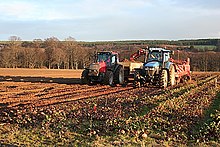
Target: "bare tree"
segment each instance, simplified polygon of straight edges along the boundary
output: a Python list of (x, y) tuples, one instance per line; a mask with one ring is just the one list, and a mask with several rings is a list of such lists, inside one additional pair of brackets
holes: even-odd
[(12, 48), (11, 50), (8, 46), (7, 48), (2, 49), (0, 53), (0, 55), (1, 67), (8, 68), (12, 67), (12, 63), (13, 59), (12, 54)]
[(44, 64), (47, 58), (46, 59), (45, 49), (43, 48), (36, 49), (35, 47), (36, 62), (36, 67), (39, 68), (43, 68), (44, 66)]
[(34, 39), (33, 42), (33, 46), (36, 48), (40, 48), (43, 42), (43, 40), (41, 39)]
[(52, 65), (52, 64), (55, 60), (55, 49), (58, 48), (59, 44), (59, 40), (55, 37), (49, 37), (51, 38), (47, 38), (44, 43), (45, 45), (45, 53), (47, 60), (48, 68), (50, 69)]
[(82, 49), (81, 58), (80, 56), (81, 61), (80, 59), (81, 63), (81, 68), (85, 68), (87, 66), (92, 62), (94, 61), (94, 49), (83, 47)]
[(65, 39), (65, 44), (66, 52), (68, 56), (68, 67), (69, 69), (73, 69), (74, 67), (74, 58), (76, 58), (76, 56), (77, 52), (76, 54), (77, 43), (73, 37), (69, 37)]
[(12, 62), (11, 60), (12, 64), (11, 62), (13, 68), (15, 68), (19, 66), (19, 59), (21, 44), (21, 38), (17, 36), (10, 36), (9, 39), (10, 42), (9, 47), (11, 50)]
[(65, 39), (65, 44), (64, 44), (68, 57), (67, 56), (68, 60), (68, 68), (71, 69), (78, 69), (79, 67), (83, 68), (90, 63), (90, 59), (92, 58), (93, 54), (93, 50), (91, 48), (87, 48), (82, 46), (77, 42), (75, 40), (73, 37), (69, 37)]
[(70, 36), (66, 38), (65, 41), (76, 41), (75, 38), (74, 38)]
[(63, 65), (66, 61), (66, 52), (61, 48), (56, 48), (54, 54), (54, 58), (53, 65), (55, 65), (59, 70), (62, 64)]
[(10, 36), (9, 39), (9, 41), (14, 41), (14, 42), (23, 40), (19, 37), (17, 36)]

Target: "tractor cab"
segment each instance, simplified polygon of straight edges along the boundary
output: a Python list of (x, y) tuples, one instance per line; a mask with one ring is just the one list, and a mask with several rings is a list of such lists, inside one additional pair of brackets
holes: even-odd
[(170, 57), (170, 52), (172, 51), (161, 48), (150, 48), (148, 51), (148, 57), (147, 62), (156, 61), (160, 62), (164, 63), (162, 62), (166, 62), (168, 61)]
[(161, 48), (149, 48), (148, 51), (147, 61), (144, 63), (144, 67), (153, 68), (166, 68), (166, 64), (169, 62), (170, 54), (170, 52), (172, 51)]
[(118, 54), (114, 52), (108, 51), (101, 51), (103, 52), (98, 52), (97, 55), (96, 62), (101, 63), (99, 62), (104, 62), (108, 65), (111, 65), (116, 63), (117, 61), (118, 63)]

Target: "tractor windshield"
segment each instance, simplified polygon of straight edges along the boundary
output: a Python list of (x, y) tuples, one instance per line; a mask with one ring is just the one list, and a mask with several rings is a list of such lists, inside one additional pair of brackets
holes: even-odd
[(97, 62), (110, 62), (110, 54), (108, 53), (98, 53), (97, 58)]
[(148, 54), (148, 62), (151, 61), (160, 61), (161, 63), (162, 59), (162, 52), (154, 51), (150, 52)]

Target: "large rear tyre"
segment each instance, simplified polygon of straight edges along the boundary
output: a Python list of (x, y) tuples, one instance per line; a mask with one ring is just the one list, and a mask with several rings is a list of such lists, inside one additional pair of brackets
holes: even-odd
[(124, 70), (122, 66), (119, 66), (115, 73), (115, 76), (116, 80), (115, 80), (117, 84), (123, 85), (125, 83), (124, 76)]
[(160, 84), (161, 89), (162, 88), (166, 88), (168, 85), (168, 74), (167, 70), (163, 69), (160, 74), (160, 82), (159, 80)]
[(86, 69), (82, 72), (81, 79), (81, 84), (89, 84), (90, 83), (89, 76), (88, 75), (89, 71), (90, 70)]
[(112, 86), (114, 86), (114, 79), (113, 72), (111, 71), (107, 71), (105, 76), (104, 79), (104, 84)]
[(176, 84), (175, 75), (175, 69), (173, 65), (172, 64), (169, 70), (169, 83), (168, 83), (170, 86), (174, 86)]

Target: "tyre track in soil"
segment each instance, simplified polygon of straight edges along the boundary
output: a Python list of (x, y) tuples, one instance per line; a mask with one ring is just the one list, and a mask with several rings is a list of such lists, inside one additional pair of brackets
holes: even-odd
[[(108, 99), (120, 99), (132, 97), (140, 97), (152, 95), (159, 95), (164, 93), (164, 91), (175, 88), (177, 88), (182, 85), (177, 85), (173, 88), (169, 87), (169, 88), (165, 90), (160, 88), (152, 87), (147, 87), (135, 88), (135, 89), (130, 85), (127, 86), (129, 87), (122, 87), (120, 86), (116, 87), (112, 87), (104, 85), (93, 85), (93, 86), (74, 84), (76, 85), (72, 85), (58, 84), (50, 83), (46, 85), (43, 85), (45, 89), (44, 90), (46, 98), (37, 96), (36, 95), (36, 93), (31, 96), (27, 101), (21, 101), (16, 103), (12, 103), (7, 105), (2, 104), (0, 99), (0, 115), (5, 116), (6, 114), (11, 115), (16, 117), (17, 113), (17, 111), (22, 114), (29, 114), (26, 112), (33, 112), (44, 111), (50, 109), (50, 108), (59, 110), (60, 109), (66, 109), (66, 107), (71, 107), (76, 104), (78, 108), (86, 107), (83, 105), (77, 102), (86, 99), (103, 99), (101, 100)], [(151, 109), (151, 112), (152, 111), (156, 110), (158, 105)], [(41, 84), (37, 84), (40, 86), (38, 88), (43, 86)], [(24, 97), (29, 97), (27, 96), (21, 96)], [(58, 92), (60, 94), (55, 94)], [(53, 96), (49, 94), (54, 94)], [(35, 95), (36, 99), (34, 99)], [(37, 85), (32, 85), (35, 86)]]
[[(133, 89), (132, 86), (124, 87), (112, 87), (104, 85), (98, 85), (92, 86), (76, 84), (74, 85), (56, 84), (52, 83), (42, 84), (38, 84), (38, 87), (36, 87), (36, 84), (30, 83), (25, 83), (21, 82), (21, 87), (17, 83), (18, 88), (15, 92), (15, 95), (12, 91), (12, 94), (7, 95), (0, 98), (0, 107), (2, 106), (6, 107), (11, 108), (22, 106), (22, 107), (30, 105), (32, 105), (32, 107), (36, 107), (35, 106), (39, 107), (58, 104), (65, 103), (78, 100), (98, 97), (102, 97), (108, 95), (113, 94), (113, 97), (125, 98), (129, 96), (140, 96), (147, 93), (156, 93), (153, 91), (159, 92), (158, 88), (147, 88), (145, 87)], [(24, 86), (29, 89), (30, 89), (31, 86), (35, 87), (35, 91), (34, 89), (24, 92), (26, 88), (22, 87), (23, 86)], [(24, 90), (19, 92), (19, 88), (20, 89)]]
[[(74, 94), (85, 92), (89, 91), (102, 89), (107, 87), (108, 86), (97, 87), (93, 87), (83, 86), (80, 88), (76, 88), (76, 86), (70, 87), (65, 87), (65, 84), (64, 87), (60, 88), (54, 88), (53, 86), (44, 88), (41, 87), (35, 90), (28, 90), (26, 91), (24, 90), (21, 92), (12, 92), (11, 95), (2, 96), (0, 99), (3, 103), (9, 103), (9, 107), (15, 106), (23, 103), (23, 104), (27, 103), (31, 103), (33, 101), (50, 99), (57, 98), (61, 98), (69, 95), (70, 96)], [(77, 86), (79, 86), (78, 84)], [(23, 92), (24, 91), (24, 94)]]
[[(34, 97), (33, 96), (34, 95), (36, 96), (36, 93), (21, 97), (17, 100), (15, 99), (10, 102), (12, 103), (8, 103), (7, 108), (12, 108), (14, 109), (18, 107), (24, 107), (22, 108), (33, 107), (42, 107), (52, 105), (67, 103), (78, 100), (92, 98), (105, 97), (106, 95), (114, 97), (123, 98), (125, 98), (131, 96), (140, 96), (146, 93), (151, 93), (155, 91), (161, 91), (160, 89), (156, 88), (148, 88), (144, 87), (135, 89), (130, 85), (127, 87), (122, 87), (120, 86), (114, 87), (98, 85), (96, 86), (85, 86), (85, 87), (75, 91), (74, 88), (72, 89), (69, 88), (68, 91), (66, 91), (59, 93), (57, 92), (61, 89), (53, 89), (43, 96)], [(87, 87), (87, 89), (84, 88)], [(76, 85), (79, 86), (81, 85)]]
[(39, 100), (31, 102), (22, 103), (18, 103), (18, 104), (11, 107), (8, 107), (10, 110), (11, 108), (16, 109), (27, 109), (32, 108), (30, 109), (37, 108), (41, 108), (45, 109), (51, 106), (59, 106), (64, 104), (69, 105), (70, 103), (70, 105), (74, 102), (79, 100), (83, 100), (92, 98), (97, 99), (101, 98), (102, 99), (108, 99), (115, 98), (119, 99), (122, 98), (126, 98), (136, 96), (142, 96), (147, 93), (148, 94), (155, 94), (160, 92), (164, 90), (162, 90), (154, 87), (150, 88), (145, 87), (137, 88), (134, 89), (132, 86), (124, 87), (110, 87), (110, 86), (106, 88), (98, 91), (94, 91), (90, 93), (88, 90), (87, 93), (78, 93), (73, 97), (74, 96), (69, 96), (69, 98), (62, 97), (54, 98), (43, 100)]
[[(8, 97), (2, 98), (5, 100), (0, 99), (0, 103), (1, 105), (5, 105), (9, 108), (19, 106), (31, 105), (36, 106), (43, 106), (55, 104), (59, 103), (63, 103), (80, 99), (101, 96), (106, 95), (112, 93), (116, 93), (121, 91), (125, 91), (132, 88), (133, 87), (112, 87), (104, 85), (105, 86), (99, 85), (95, 86), (79, 85), (74, 85), (71, 89), (69, 86), (66, 90), (65, 86), (57, 89), (53, 87), (49, 88), (39, 90), (41, 91), (30, 93), (23, 93), (26, 95), (17, 94), (16, 97), (10, 97), (10, 94)], [(76, 90), (75, 86), (76, 87), (81, 87)]]

